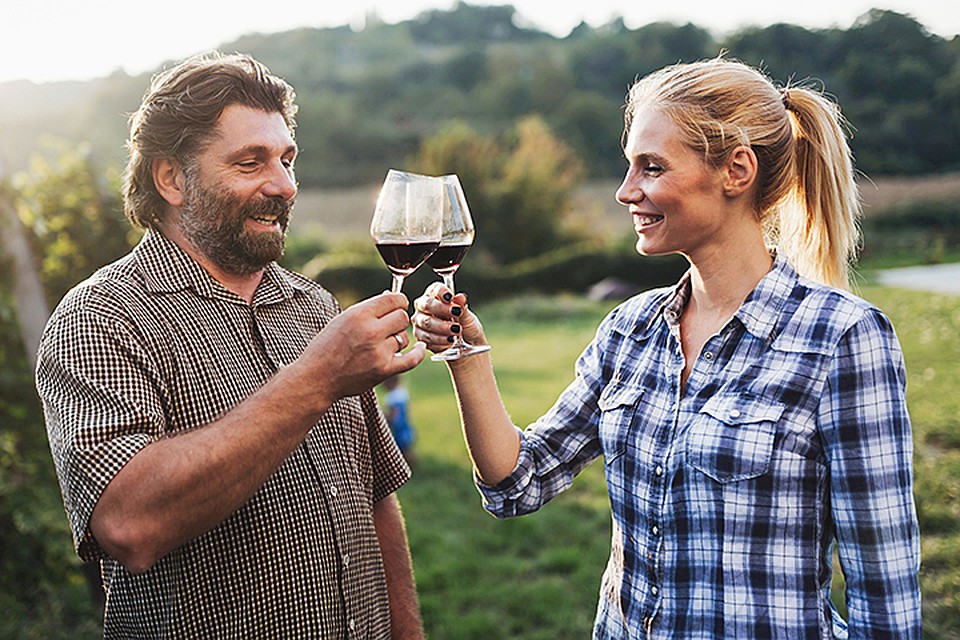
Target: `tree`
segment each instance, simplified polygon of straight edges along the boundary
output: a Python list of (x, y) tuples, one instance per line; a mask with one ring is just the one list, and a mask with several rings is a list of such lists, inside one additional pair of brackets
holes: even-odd
[(123, 216), (119, 198), (119, 179), (115, 173), (109, 182), (100, 177), (103, 172), (96, 164), (87, 145), (72, 147), (60, 140), (48, 140), (44, 154), (38, 154), (32, 159), (30, 172), (17, 177), (15, 184), (18, 191), (17, 207), (20, 218), (29, 229), (33, 238), (35, 255), (40, 256), (40, 275), (50, 303), (56, 303), (68, 289), (91, 274), (96, 269), (116, 259), (129, 249), (134, 238), (129, 225)]
[(559, 109), (550, 120), (556, 130), (574, 150), (584, 164), (589, 176), (606, 179), (620, 177), (625, 166), (621, 150), (621, 139), (624, 126), (623, 101), (607, 98), (596, 92), (574, 91), (563, 101)]
[(583, 174), (583, 167), (569, 146), (559, 139), (539, 116), (530, 116), (519, 121), (511, 131), (499, 139), (479, 134), (463, 122), (453, 122), (422, 144), (414, 163), (419, 171), (430, 174), (455, 173), (459, 175), (477, 227), (476, 250), (498, 264), (507, 264), (542, 254), (572, 241), (574, 236), (570, 231), (573, 193)]
[[(47, 320), (47, 304), (121, 246), (126, 246), (127, 225), (118, 212), (116, 195), (106, 195), (88, 155), (60, 145), (53, 160), (35, 159), (34, 173), (0, 184), (0, 207), (4, 224), (1, 260), (16, 268), (3, 268), (0, 280), (0, 608), (5, 614), (0, 620), (0, 638), (91, 638), (99, 635), (96, 608), (103, 600), (96, 566), (82, 564), (71, 548), (69, 531), (45, 435), (41, 408), (33, 386), (34, 362), (39, 335)], [(33, 255), (45, 256), (38, 262)]]
[(32, 370), (42, 330), (49, 316), (49, 308), (27, 233), (14, 207), (11, 196), (12, 191), (7, 185), (3, 171), (0, 166), (0, 239), (3, 243), (0, 247), (0, 256), (3, 262), (9, 265), (12, 282), (8, 284), (12, 292), (13, 305), (23, 349)]

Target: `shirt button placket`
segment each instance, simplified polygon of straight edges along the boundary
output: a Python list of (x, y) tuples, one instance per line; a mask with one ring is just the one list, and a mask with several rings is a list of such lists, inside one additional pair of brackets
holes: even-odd
[[(647, 555), (648, 559), (651, 563), (650, 574), (651, 581), (657, 580), (656, 571), (653, 567), (656, 566), (656, 558), (659, 552), (660, 542), (659, 538), (661, 531), (658, 524), (651, 524), (649, 531), (652, 537), (648, 538), (650, 551)], [(664, 467), (660, 464), (655, 464), (653, 470), (655, 491), (662, 496), (664, 492), (663, 483), (663, 479), (665, 472)], [(658, 510), (653, 510), (650, 515), (650, 523), (657, 523), (662, 515)], [(659, 592), (659, 587), (655, 584), (651, 584), (649, 592), (655, 601)], [(649, 610), (651, 613), (657, 606), (651, 602)], [(651, 617), (646, 618), (652, 621)]]

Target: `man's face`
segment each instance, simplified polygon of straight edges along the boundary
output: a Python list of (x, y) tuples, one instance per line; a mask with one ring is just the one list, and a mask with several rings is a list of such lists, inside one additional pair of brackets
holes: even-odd
[[(225, 187), (208, 188), (203, 185), (200, 176), (188, 175), (184, 203), (181, 209), (180, 219), (182, 231), (195, 247), (220, 268), (235, 275), (247, 275), (262, 270), (266, 265), (282, 256), (288, 223), (293, 201), (274, 198), (247, 199)], [(254, 220), (258, 225), (271, 227), (267, 230), (249, 230), (247, 220)]]
[(180, 227), (187, 239), (214, 264), (228, 273), (243, 275), (254, 273), (281, 257), (290, 214), (297, 190), (293, 169), (296, 147), (281, 115), (238, 105), (226, 107), (217, 124), (217, 135), (198, 155), (194, 164), (184, 169), (184, 201), (180, 209)]

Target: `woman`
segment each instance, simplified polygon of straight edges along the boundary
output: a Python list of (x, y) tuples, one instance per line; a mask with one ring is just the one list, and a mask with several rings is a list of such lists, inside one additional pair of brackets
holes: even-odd
[[(577, 362), (576, 377), (548, 413), (522, 432), (512, 425), (500, 399), (487, 354), (450, 363), (468, 447), (487, 509), (499, 518), (531, 513), (569, 486), (577, 472), (602, 455), (613, 512), (612, 552), (602, 582), (594, 638), (920, 638), (919, 535), (912, 494), (912, 444), (901, 350), (889, 320), (875, 308), (844, 290), (857, 241), (858, 196), (839, 109), (818, 93), (799, 87), (778, 89), (758, 71), (741, 63), (719, 59), (668, 67), (637, 82), (628, 95), (625, 147), (629, 168), (616, 197), (631, 213), (641, 255), (682, 254), (691, 266), (676, 287), (642, 293), (611, 312)], [(433, 350), (443, 349), (457, 330), (472, 343), (486, 342), (480, 322), (466, 307), (464, 298), (434, 284), (416, 303), (415, 334)], [(832, 548), (836, 542), (846, 581), (847, 621), (831, 605)]]

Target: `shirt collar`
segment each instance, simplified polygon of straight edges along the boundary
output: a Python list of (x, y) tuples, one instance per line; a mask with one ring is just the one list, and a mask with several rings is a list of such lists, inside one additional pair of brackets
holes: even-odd
[[(174, 242), (158, 231), (148, 230), (134, 250), (134, 254), (144, 276), (146, 289), (152, 293), (170, 293), (192, 289), (200, 296), (210, 298), (240, 298), (228, 290)], [(272, 261), (265, 268), (263, 277), (254, 295), (254, 306), (279, 302), (306, 290), (306, 284)]]
[[(772, 339), (781, 310), (786, 304), (798, 281), (798, 276), (786, 260), (778, 253), (774, 252), (774, 262), (770, 270), (760, 281), (734, 315), (750, 333), (760, 339)], [(661, 317), (670, 326), (678, 325), (683, 311), (689, 300), (691, 293), (691, 272), (688, 270), (658, 307), (643, 330), (643, 334), (649, 332)]]
[(741, 306), (735, 315), (749, 332), (761, 340), (772, 340), (783, 311), (795, 290), (798, 283), (798, 275), (783, 256), (777, 252), (772, 268), (760, 281)]

